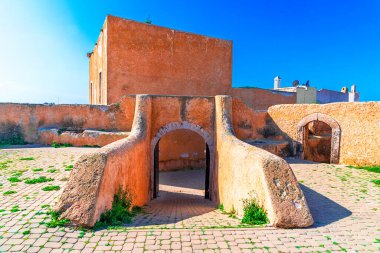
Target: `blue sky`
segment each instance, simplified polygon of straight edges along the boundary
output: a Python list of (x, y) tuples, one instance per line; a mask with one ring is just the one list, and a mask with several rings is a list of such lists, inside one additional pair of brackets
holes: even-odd
[(233, 86), (249, 86), (271, 88), (273, 84), (273, 78), (277, 75), (282, 76), (284, 85), (290, 85), (296, 78), (302, 83), (309, 79), (312, 86), (337, 90), (344, 86), (357, 85), (362, 101), (380, 101), (379, 81), (380, 69), (380, 1), (374, 0), (352, 1), (311, 0), (303, 1), (294, 0), (228, 1), (174, 1), (80, 0), (0, 0), (0, 19), (1, 23), (0, 52), (0, 102), (23, 102), (88, 103), (88, 62), (86, 52), (91, 51), (107, 13), (144, 22), (149, 15), (154, 24), (225, 39), (233, 40)]

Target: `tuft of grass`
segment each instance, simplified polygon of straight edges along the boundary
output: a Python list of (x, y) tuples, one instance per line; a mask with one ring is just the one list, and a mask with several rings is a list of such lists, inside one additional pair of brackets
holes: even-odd
[(39, 183), (50, 182), (54, 180), (53, 178), (47, 178), (44, 176), (40, 176), (40, 177), (32, 179), (29, 179), (24, 182), (27, 184), (35, 184)]
[(23, 235), (27, 235), (30, 234), (30, 230), (26, 230), (22, 232)]
[(68, 143), (58, 143), (55, 141), (54, 140), (51, 146), (55, 148), (70, 147), (74, 146), (73, 145)]
[(51, 206), (48, 204), (45, 204), (41, 205), (41, 208), (46, 209), (44, 208), (49, 208)]
[(41, 168), (35, 168), (31, 170), (34, 172), (39, 172), (44, 170)]
[(10, 210), (10, 212), (16, 212), (20, 211), (19, 208), (19, 207), (20, 206), (17, 205), (13, 206)]
[(14, 183), (23, 181), (21, 180), (17, 177), (11, 177), (7, 179), (8, 181)]
[(243, 205), (244, 215), (242, 221), (242, 223), (253, 225), (262, 225), (268, 223), (269, 221), (267, 217), (267, 213), (265, 211), (257, 202), (254, 198), (251, 198), (243, 200)]
[(17, 192), (13, 190), (10, 190), (3, 193), (3, 195), (6, 195), (4, 196), (13, 194), (17, 193)]
[(224, 206), (221, 202), (218, 207), (218, 209), (223, 212), (224, 212), (225, 208), (224, 210)]
[(364, 170), (371, 172), (378, 173), (380, 173), (380, 165), (378, 166), (346, 166), (349, 168)]
[(50, 169), (46, 171), (50, 173), (55, 173), (59, 171), (56, 169)]
[(71, 171), (73, 169), (74, 165), (68, 165), (65, 167), (65, 171)]
[(103, 228), (110, 226), (120, 226), (124, 224), (131, 223), (132, 219), (137, 213), (141, 211), (141, 207), (135, 207), (131, 208), (132, 202), (132, 195), (127, 191), (122, 191), (120, 188), (118, 192), (114, 197), (112, 205), (112, 209), (105, 212), (101, 214), (100, 220), (95, 224), (94, 229), (98, 229)]
[(34, 160), (36, 159), (33, 157), (23, 157), (18, 159), (22, 161), (23, 160), (27, 161)]
[(23, 171), (17, 171), (13, 172), (11, 176), (14, 177), (18, 177), (22, 175), (23, 173)]
[(371, 182), (378, 186), (380, 186), (380, 179), (375, 179), (377, 180), (371, 180)]
[(45, 187), (41, 189), (44, 191), (55, 191), (60, 190), (60, 186), (52, 185), (48, 186)]
[(52, 228), (64, 226), (70, 222), (70, 220), (66, 219), (61, 219), (60, 216), (61, 215), (60, 213), (50, 209), (49, 210), (47, 213), (50, 217), (50, 221), (45, 223), (48, 228)]

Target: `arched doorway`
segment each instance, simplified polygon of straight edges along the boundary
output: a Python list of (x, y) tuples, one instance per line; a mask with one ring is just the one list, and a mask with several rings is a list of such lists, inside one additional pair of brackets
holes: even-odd
[(298, 123), (297, 130), (297, 141), (302, 144), (302, 148), (297, 155), (303, 159), (319, 162), (335, 163), (333, 164), (339, 163), (339, 158), (340, 140), (341, 130), (339, 124), (333, 118), (328, 115), (320, 113), (316, 113), (308, 115), (304, 118)]
[[(185, 169), (202, 169), (202, 187), (204, 191), (204, 197), (207, 199), (211, 199), (212, 183), (213, 173), (214, 155), (213, 142), (208, 133), (199, 126), (186, 122), (175, 123), (171, 123), (161, 128), (152, 140), (151, 147), (151, 155), (152, 159), (151, 166), (152, 170), (151, 177), (151, 195), (152, 199), (157, 198), (158, 196), (160, 181), (160, 171), (168, 171), (170, 172)], [(191, 177), (192, 181), (199, 186), (199, 182), (195, 182), (193, 177), (199, 177), (199, 174), (191, 174), (191, 173), (186, 175), (187, 177)], [(177, 141), (183, 145), (183, 147), (178, 145), (173, 149), (170, 145)], [(179, 173), (171, 173), (175, 175)]]

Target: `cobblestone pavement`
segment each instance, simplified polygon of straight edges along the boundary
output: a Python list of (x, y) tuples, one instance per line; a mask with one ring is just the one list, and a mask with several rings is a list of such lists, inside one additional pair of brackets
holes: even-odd
[[(150, 228), (143, 229), (147, 224), (137, 224), (141, 216), (137, 217), (132, 226), (119, 230), (114, 229), (94, 231), (82, 231), (71, 228), (46, 228), (42, 221), (47, 220), (47, 205), (53, 206), (68, 178), (72, 165), (81, 154), (92, 152), (91, 148), (21, 148), (17, 149), (0, 149), (0, 252), (172, 252), (380, 252), (380, 188), (370, 181), (379, 178), (379, 174), (334, 165), (306, 163), (303, 161), (289, 160), (304, 192), (315, 220), (314, 226), (310, 228), (288, 230), (269, 227), (255, 228), (225, 228), (225, 223), (229, 222), (234, 227), (238, 222), (217, 210), (208, 202), (200, 197), (201, 191), (189, 193), (187, 188), (180, 190), (182, 195), (197, 203), (200, 209), (176, 219), (169, 220), (168, 225), (156, 224), (159, 219), (148, 221)], [(146, 211), (154, 216), (157, 206), (163, 206), (158, 202), (172, 203), (175, 194), (173, 190), (179, 190), (177, 185), (169, 184), (162, 180), (161, 197), (146, 207)], [(42, 176), (55, 180), (49, 182), (32, 184), (25, 184), (25, 178), (33, 179)], [(169, 206), (173, 211), (163, 210), (159, 212), (178, 213), (182, 205), (177, 203), (177, 207)], [(47, 186), (60, 186), (59, 191), (45, 191), (41, 189)]]

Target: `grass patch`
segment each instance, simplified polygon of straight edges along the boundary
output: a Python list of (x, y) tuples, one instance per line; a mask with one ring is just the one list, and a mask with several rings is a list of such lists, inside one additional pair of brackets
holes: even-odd
[(71, 171), (74, 167), (74, 165), (69, 165), (65, 167), (65, 171)]
[(48, 228), (52, 228), (64, 226), (70, 222), (70, 220), (66, 219), (61, 219), (60, 216), (61, 215), (60, 213), (53, 210), (49, 210), (47, 213), (50, 217), (50, 221), (46, 223), (45, 223)]
[(6, 196), (7, 195), (9, 195), (17, 193), (17, 191), (11, 190), (7, 191), (2, 194)]
[(51, 206), (48, 204), (45, 204), (41, 205), (41, 208), (46, 209), (44, 208), (49, 208)]
[(40, 177), (32, 179), (29, 179), (24, 182), (27, 184), (34, 184), (48, 182), (54, 181), (54, 179), (52, 178), (47, 178), (44, 176), (40, 176)]
[(74, 145), (67, 143), (58, 143), (55, 141), (54, 140), (51, 146), (55, 148), (71, 147)]
[(56, 169), (50, 169), (46, 171), (50, 173), (55, 173), (59, 171)]
[(255, 198), (251, 198), (243, 200), (243, 205), (244, 215), (242, 221), (242, 223), (253, 225), (262, 225), (268, 223), (269, 221), (267, 217), (267, 213), (265, 211), (257, 202)]
[(22, 232), (23, 235), (27, 235), (30, 234), (30, 230), (26, 230)]
[(23, 175), (23, 171), (16, 171), (12, 173), (11, 176), (14, 177), (19, 177)]
[(219, 204), (218, 209), (223, 212), (224, 212), (224, 206), (221, 202), (221, 204)]
[(34, 172), (39, 172), (44, 170), (41, 168), (35, 168), (31, 170)]
[(380, 186), (380, 179), (375, 179), (377, 180), (371, 180), (371, 182), (378, 186)]
[(11, 160), (6, 160), (8, 161), (0, 162), (0, 169), (4, 169), (9, 167), (9, 163), (13, 163), (12, 162)]
[(52, 185), (54, 186), (47, 186), (41, 189), (44, 191), (55, 191), (60, 190), (60, 186), (56, 186)]
[(11, 177), (7, 179), (8, 181), (14, 183), (23, 181), (21, 180), (17, 177)]
[(94, 229), (98, 229), (103, 228), (110, 226), (120, 226), (124, 224), (131, 223), (133, 217), (139, 212), (141, 212), (141, 207), (135, 207), (131, 208), (132, 202), (132, 198), (131, 194), (127, 191), (123, 191), (119, 189), (118, 193), (114, 197), (112, 205), (112, 209), (105, 212), (101, 214), (100, 220), (95, 224)]
[(19, 160), (24, 161), (36, 160), (35, 159), (34, 157), (22, 157), (20, 158), (19, 159)]
[(20, 206), (17, 205), (13, 206), (10, 210), (10, 212), (16, 212), (20, 211), (19, 208), (19, 207)]
[(349, 168), (364, 170), (371, 172), (378, 173), (380, 173), (380, 166), (346, 166)]

